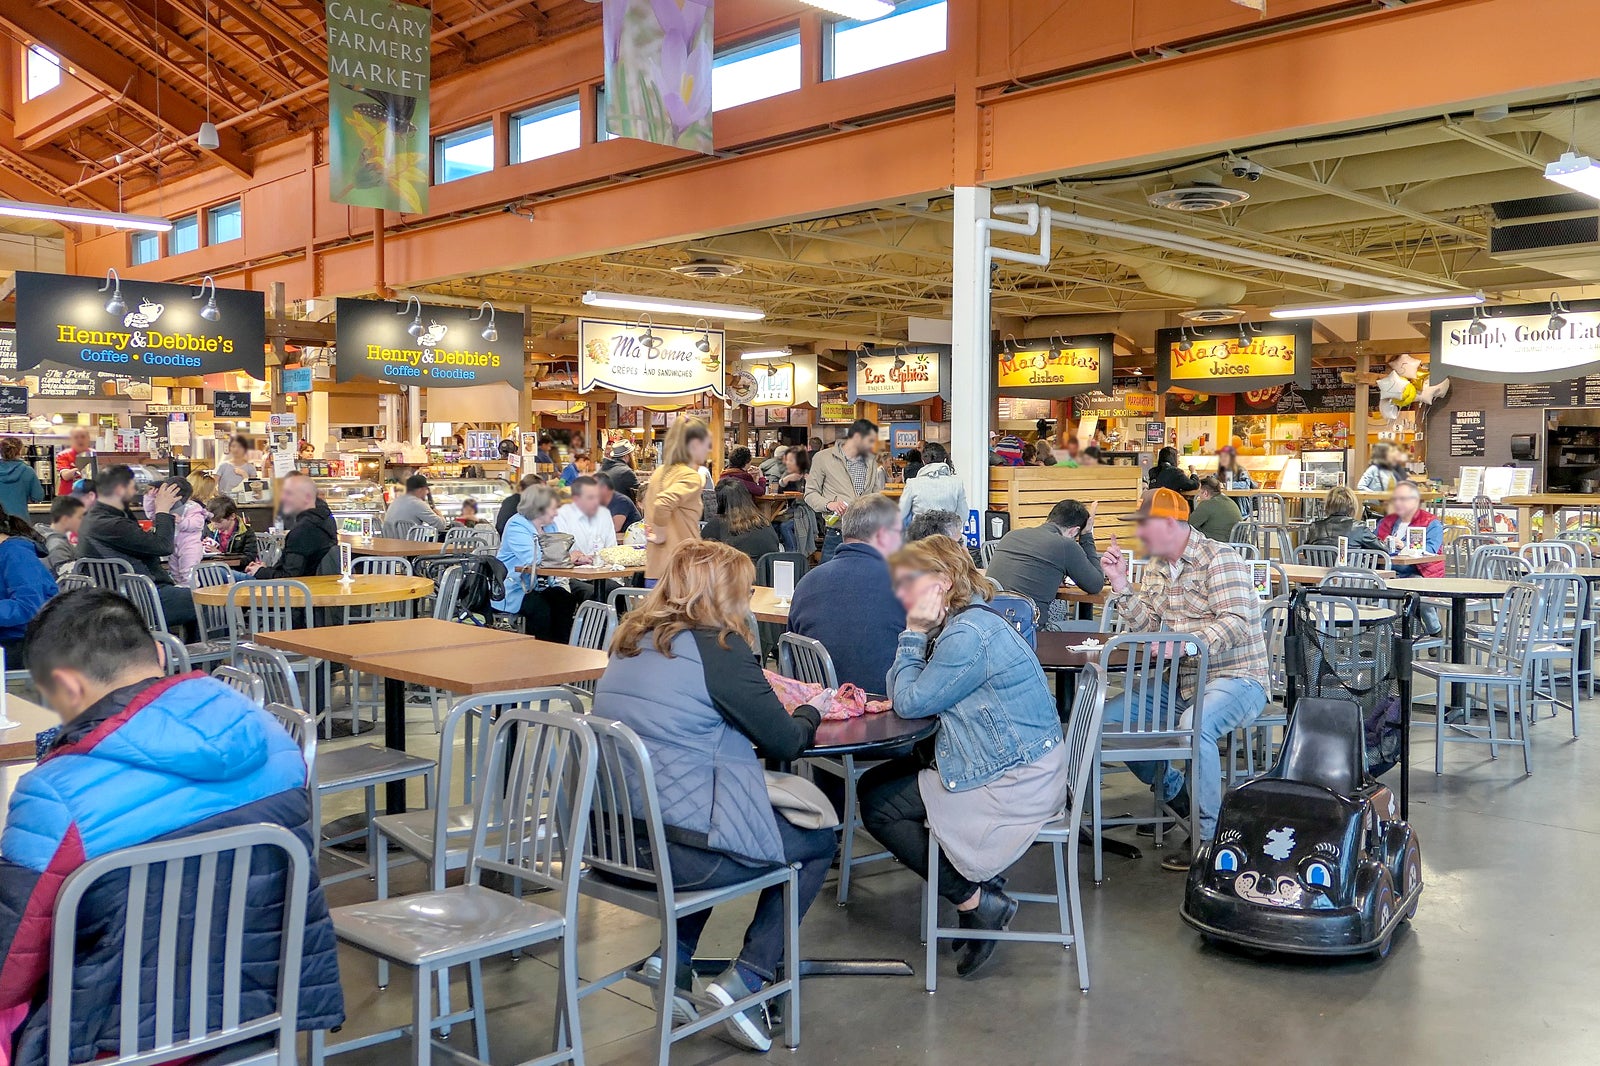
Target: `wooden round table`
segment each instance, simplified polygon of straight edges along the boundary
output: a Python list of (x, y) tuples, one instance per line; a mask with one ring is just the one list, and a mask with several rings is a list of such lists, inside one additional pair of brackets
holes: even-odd
[[(322, 608), (373, 605), (418, 599), (431, 593), (434, 587), (432, 579), (414, 576), (375, 574), (353, 574), (349, 587), (342, 585), (337, 575), (316, 576), (298, 579), (310, 589), (313, 607)], [(196, 605), (216, 607), (226, 606), (231, 585), (193, 589), (193, 598)]]

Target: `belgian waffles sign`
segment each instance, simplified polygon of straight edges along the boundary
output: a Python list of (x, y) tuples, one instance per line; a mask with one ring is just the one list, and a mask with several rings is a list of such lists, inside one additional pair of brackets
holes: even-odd
[(1039, 341), (1007, 342), (996, 355), (995, 385), (998, 395), (1042, 399), (1058, 399), (1094, 392), (1110, 392), (1113, 379), (1113, 337), (1109, 334)]
[(1157, 333), (1158, 364), (1157, 377), (1159, 390), (1176, 389), (1199, 394), (1240, 393), (1293, 383), (1309, 388), (1311, 381), (1312, 359), (1312, 324), (1309, 319), (1266, 323), (1162, 330)]
[(103, 278), (21, 272), (16, 277), (17, 318), (16, 347), (18, 369), (26, 369), (47, 361), (80, 370), (142, 378), (193, 376), (239, 371), (264, 379), (265, 319), (264, 294), (245, 290), (216, 289), (133, 281), (109, 282)]
[(364, 300), (340, 299), (336, 301), (336, 364), (338, 381), (366, 378), (423, 387), (456, 387), (510, 382), (520, 387), (523, 379), (524, 320), (521, 314), (494, 309)]

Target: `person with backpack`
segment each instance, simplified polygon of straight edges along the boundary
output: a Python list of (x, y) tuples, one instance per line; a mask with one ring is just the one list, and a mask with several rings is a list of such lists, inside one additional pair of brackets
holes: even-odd
[(246, 566), (246, 573), (256, 578), (296, 578), (338, 572), (337, 528), (330, 509), (321, 499), (314, 480), (301, 472), (286, 477), (280, 484), (281, 510), (291, 523), (278, 564), (269, 567), (258, 560)]

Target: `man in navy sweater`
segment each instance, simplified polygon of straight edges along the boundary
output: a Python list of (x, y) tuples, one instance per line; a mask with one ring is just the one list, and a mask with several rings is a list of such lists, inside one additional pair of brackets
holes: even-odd
[(895, 656), (899, 638), (906, 625), (906, 613), (894, 594), (887, 558), (903, 543), (899, 509), (895, 501), (878, 493), (855, 499), (844, 513), (840, 525), (842, 545), (833, 558), (808, 572), (796, 585), (789, 614), (789, 631), (819, 640), (829, 652), (840, 684), (853, 683), (871, 694), (887, 692), (887, 674)]

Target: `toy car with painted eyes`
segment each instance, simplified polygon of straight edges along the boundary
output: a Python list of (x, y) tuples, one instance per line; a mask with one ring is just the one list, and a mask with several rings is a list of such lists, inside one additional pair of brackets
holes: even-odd
[(1297, 704), (1279, 759), (1269, 773), (1229, 791), (1222, 802), (1215, 839), (1197, 851), (1190, 869), (1181, 916), (1208, 938), (1256, 949), (1314, 955), (1388, 954), (1396, 928), (1415, 913), (1422, 888), (1419, 842), (1409, 824), (1399, 819), (1395, 795), (1365, 772), (1362, 720), (1354, 702), (1305, 698)]

